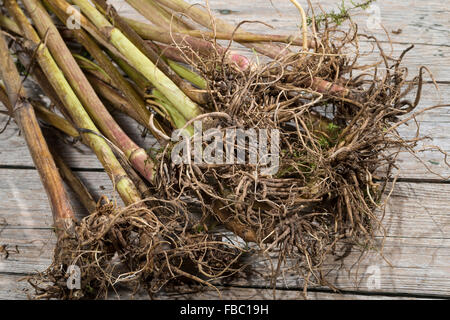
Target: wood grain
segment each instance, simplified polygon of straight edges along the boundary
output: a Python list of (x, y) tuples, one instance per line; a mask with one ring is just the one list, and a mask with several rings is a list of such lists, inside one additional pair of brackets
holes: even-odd
[[(439, 183), (439, 177), (431, 173), (422, 165), (421, 161), (434, 171), (442, 175), (450, 176), (450, 169), (445, 163), (443, 156), (436, 152), (417, 153), (419, 160), (408, 154), (402, 154), (398, 161), (402, 182), (397, 183), (387, 208), (384, 224), (387, 234), (383, 253), (388, 262), (375, 252), (368, 254), (359, 265), (353, 265), (359, 258), (358, 250), (353, 251), (342, 266), (330, 260), (325, 267), (329, 270), (327, 279), (346, 294), (332, 293), (323, 288), (319, 288), (320, 292), (309, 292), (309, 299), (349, 299), (420, 298), (450, 298), (450, 183)], [(0, 216), (0, 245), (7, 245), (10, 254), (7, 260), (0, 254), (0, 299), (26, 299), (26, 283), (16, 281), (25, 275), (44, 270), (50, 263), (55, 240), (55, 236), (51, 227), (52, 221), (47, 199), (24, 143), (13, 122), (0, 137)], [(380, 9), (381, 21), (396, 44), (395, 57), (412, 42), (417, 47), (406, 56), (405, 63), (412, 75), (421, 64), (429, 65), (440, 85), (440, 96), (431, 84), (425, 86), (421, 108), (450, 101), (450, 46), (448, 42), (450, 29), (449, 10), (441, 1), (406, 0), (399, 2), (388, 0), (376, 2)], [(247, 3), (235, 0), (209, 0), (213, 12), (222, 18), (235, 23), (245, 20), (259, 20), (271, 24), (275, 29), (269, 29), (261, 24), (247, 24), (246, 29), (250, 31), (289, 34), (297, 33), (300, 20), (297, 12), (288, 1), (253, 0)], [(242, 277), (231, 283), (232, 288), (222, 288), (223, 299), (269, 299), (273, 298), (292, 299), (301, 299), (302, 280), (295, 274), (286, 272), (276, 284), (276, 290), (272, 290), (264, 278), (255, 274), (249, 278)], [(74, 146), (52, 141), (69, 164), (97, 197), (103, 194), (119, 199), (112, 189), (111, 183), (93, 154), (81, 145)], [(447, 107), (430, 111), (417, 117), (422, 134), (433, 136), (433, 140), (422, 143), (420, 148), (434, 143), (449, 153), (450, 149), (450, 109)], [(136, 142), (144, 148), (150, 148), (154, 143), (153, 139), (140, 137), (140, 129), (137, 124), (118, 115), (118, 121)], [(181, 294), (162, 293), (156, 299), (218, 299), (216, 292)], [(379, 36), (384, 42), (383, 46), (388, 47), (386, 36), (382, 30), (367, 30), (367, 13), (354, 18), (360, 25), (361, 29)], [(262, 257), (252, 261), (252, 268), (263, 273), (269, 270), (273, 261)], [(128, 16), (137, 17), (122, 0), (112, 0), (117, 7)], [(368, 287), (368, 281), (374, 270), (379, 270), (380, 282), (378, 287)], [(416, 128), (411, 125), (400, 129), (401, 134), (406, 137), (414, 137)], [(336, 8), (337, 2), (333, 0), (319, 1), (325, 10)], [(82, 216), (84, 211), (78, 201), (73, 201), (74, 209)], [(5, 124), (7, 118), (0, 115), (0, 125)], [(122, 291), (122, 297), (131, 298), (126, 292)], [(139, 294), (135, 299), (148, 298)], [(400, 34), (391, 33), (401, 28)], [(190, 4), (202, 1), (189, 0)], [(365, 43), (362, 48), (368, 48), (369, 43)]]
[[(381, 23), (389, 33), (393, 40), (397, 42), (411, 42), (437, 46), (441, 45), (448, 46), (449, 27), (450, 23), (448, 19), (449, 8), (442, 5), (441, 1), (433, 0), (429, 1), (411, 0), (396, 1), (392, 0), (384, 0), (373, 4), (379, 7)], [(297, 32), (301, 21), (299, 13), (289, 1), (252, 0), (250, 3), (237, 0), (209, 0), (209, 4), (213, 14), (223, 19), (236, 24), (244, 20), (265, 22), (274, 28), (270, 28), (258, 23), (249, 23), (244, 27), (249, 31), (256, 32), (289, 34)], [(378, 36), (385, 36), (385, 32), (381, 29), (370, 27), (366, 20), (376, 11), (368, 9), (364, 10), (354, 10), (352, 19), (359, 24), (362, 31), (369, 31)], [(338, 11), (341, 3), (333, 0), (312, 0), (316, 15), (320, 13), (319, 4), (325, 12)], [(120, 12), (144, 21), (146, 20), (122, 0), (109, 0)], [(205, 1), (199, 0), (187, 0), (188, 3), (205, 6)], [(352, 7), (351, 3), (347, 0), (345, 2), (346, 7)], [(298, 1), (306, 8), (306, 1)], [(399, 34), (391, 32), (397, 31), (401, 29)]]
[[(14, 227), (39, 228), (47, 228), (52, 226), (52, 219), (49, 208), (47, 198), (44, 194), (45, 193), (38, 179), (38, 175), (36, 170), (30, 169), (25, 170), (5, 169), (0, 169), (0, 178), (3, 182), (0, 187), (0, 203), (2, 204), (0, 208), (0, 217), (7, 220), (8, 226)], [(120, 198), (113, 190), (112, 184), (106, 173), (102, 172), (75, 172), (86, 185), (93, 194), (97, 201), (101, 195), (105, 195), (113, 199), (117, 199), (118, 203), (121, 204)], [(87, 213), (84, 208), (75, 198), (72, 191), (68, 190), (70, 197), (73, 201), (74, 210), (80, 217)]]
[[(450, 194), (450, 184), (426, 183), (397, 183), (392, 194), (387, 206), (387, 211), (384, 221), (384, 226), (388, 235), (394, 237), (421, 238), (433, 239), (450, 238), (450, 219), (447, 194)], [(7, 228), (48, 228), (53, 224), (46, 196), (40, 183), (37, 171), (30, 169), (26, 170), (0, 169), (0, 179), (4, 183), (0, 184), (0, 217), (7, 221)], [(94, 191), (94, 195), (97, 200), (100, 195), (105, 195), (120, 202), (120, 198), (113, 190), (112, 184), (105, 172), (76, 172), (89, 189)], [(82, 206), (74, 200), (73, 205), (80, 218), (85, 212)]]
[[(365, 293), (411, 295), (434, 297), (450, 297), (449, 261), (450, 257), (450, 239), (436, 239), (388, 237), (384, 246), (384, 258), (377, 253), (371, 252), (361, 260), (359, 264), (355, 264), (361, 254), (356, 250), (341, 264), (335, 261), (329, 261), (324, 268), (327, 281), (339, 290)], [(23, 275), (30, 275), (43, 270), (51, 263), (52, 252), (55, 237), (51, 229), (4, 229), (1, 236), (2, 244), (8, 244), (9, 258), (0, 260), (0, 279), (4, 274)], [(276, 267), (276, 261), (262, 257), (258, 259), (253, 257), (251, 262), (252, 276), (247, 276), (231, 281), (228, 285), (271, 289), (272, 285), (263, 275), (267, 275), (268, 271)], [(277, 278), (276, 289), (303, 290), (303, 278), (294, 271), (286, 271)], [(371, 285), (374, 274), (379, 274), (379, 283)]]
[[(335, 268), (340, 266), (334, 261), (329, 261), (326, 267), (329, 272), (327, 279), (341, 290), (372, 292), (367, 287), (369, 276), (368, 269), (374, 266), (380, 269), (381, 285), (374, 291), (380, 293), (405, 293), (435, 296), (450, 296), (450, 220), (447, 195), (450, 191), (450, 184), (420, 183), (398, 183), (388, 205), (384, 223), (387, 237), (384, 247), (384, 256), (389, 262), (375, 252), (371, 253), (361, 261), (359, 267), (353, 265), (359, 258), (358, 249), (350, 255), (340, 269)], [(8, 205), (0, 209), (0, 215), (7, 223), (0, 234), (0, 243), (7, 244), (11, 252), (8, 258), (0, 261), (0, 273), (29, 274), (43, 270), (50, 264), (55, 240), (53, 230), (49, 227), (51, 223), (51, 214), (37, 174), (34, 170), (16, 170), (0, 169), (0, 179), (6, 182), (0, 194), (5, 196), (0, 202)], [(112, 188), (105, 173), (83, 172), (80, 175), (85, 183), (92, 188), (99, 188), (99, 184), (106, 187), (103, 193), (113, 195)], [(280, 289), (301, 289), (302, 282), (296, 273), (286, 273), (280, 279), (277, 285)], [(270, 285), (261, 276), (235, 280), (234, 285), (264, 287)], [(253, 268), (259, 272), (267, 272), (271, 266), (270, 261), (262, 257), (251, 261)], [(21, 187), (20, 192), (7, 193), (14, 180), (26, 181)], [(14, 251), (17, 245), (19, 253)]]
[[(388, 32), (393, 41), (401, 43), (413, 43), (437, 46), (448, 46), (449, 29), (450, 23), (448, 16), (450, 12), (448, 6), (444, 6), (441, 1), (433, 0), (429, 1), (413, 0), (396, 1), (392, 0), (376, 1), (374, 5), (379, 7), (380, 22)], [(248, 24), (244, 27), (250, 31), (257, 32), (292, 34), (299, 31), (300, 19), (298, 12), (289, 1), (252, 0), (250, 3), (237, 0), (209, 0), (210, 6), (214, 14), (236, 24), (243, 20), (262, 21), (272, 25), (273, 29), (267, 28), (260, 24)], [(366, 10), (355, 10), (353, 20), (358, 24), (361, 31), (371, 33), (382, 39), (387, 39), (383, 29), (373, 28), (368, 21), (369, 16), (376, 14), (375, 10)], [(325, 12), (337, 11), (341, 1), (328, 0), (312, 1), (316, 14), (320, 13), (319, 4)], [(119, 0), (115, 0), (124, 11), (132, 12)], [(202, 0), (189, 0), (188, 3), (198, 3), (205, 4)], [(346, 7), (352, 7), (349, 0), (345, 0)], [(307, 1), (299, 1), (306, 9)], [(401, 33), (397, 34), (392, 32), (401, 29)], [(356, 4), (364, 1), (355, 1)]]

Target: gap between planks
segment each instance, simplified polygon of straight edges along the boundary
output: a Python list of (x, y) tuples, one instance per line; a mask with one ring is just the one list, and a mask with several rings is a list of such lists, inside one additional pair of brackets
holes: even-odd
[[(301, 290), (277, 290), (257, 288), (231, 287), (220, 287), (222, 300), (274, 300), (278, 299), (289, 300), (300, 300), (304, 299), (303, 295)], [(387, 300), (395, 299), (396, 300), (404, 300), (439, 299), (439, 297), (423, 297), (380, 294), (337, 293), (326, 291), (320, 291), (312, 289), (308, 293), (307, 298), (314, 300)], [(23, 280), (23, 276), (15, 275), (7, 275), (0, 277), (0, 287), (4, 289), (0, 291), (0, 300), (23, 299), (28, 299), (29, 287)], [(172, 293), (159, 293), (152, 298), (158, 300), (216, 300), (220, 298), (216, 291), (205, 290), (200, 292)], [(120, 290), (120, 296), (113, 294), (109, 295), (109, 299), (114, 300), (118, 299), (123, 300), (145, 300), (150, 298), (146, 293), (142, 292), (133, 295), (127, 290)]]

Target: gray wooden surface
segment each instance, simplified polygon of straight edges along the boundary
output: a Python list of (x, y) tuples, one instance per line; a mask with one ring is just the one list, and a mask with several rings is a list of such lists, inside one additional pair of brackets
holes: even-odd
[[(428, 168), (410, 154), (403, 154), (399, 160), (399, 180), (390, 199), (384, 223), (387, 234), (383, 252), (385, 259), (375, 252), (370, 253), (356, 266), (360, 253), (354, 252), (337, 269), (334, 261), (329, 262), (328, 280), (341, 291), (336, 293), (326, 288), (311, 288), (308, 297), (312, 299), (388, 299), (450, 298), (450, 183), (441, 179), (435, 172), (443, 176), (450, 176), (450, 169), (446, 166), (443, 156), (436, 152), (424, 152), (416, 154)], [(8, 260), (0, 253), (0, 299), (27, 299), (27, 284), (20, 278), (45, 269), (50, 262), (55, 240), (51, 227), (52, 219), (46, 196), (25, 144), (13, 122), (0, 137), (0, 236), (0, 245), (6, 245), (10, 252)], [(441, 89), (437, 92), (428, 77), (420, 108), (450, 101), (450, 35), (449, 8), (441, 1), (410, 0), (390, 1), (378, 1), (381, 20), (395, 45), (394, 56), (413, 42), (416, 48), (407, 55), (405, 62), (411, 74), (415, 73), (420, 65), (428, 65)], [(273, 1), (265, 0), (240, 1), (209, 0), (214, 13), (227, 20), (236, 23), (243, 20), (259, 20), (273, 25), (273, 30), (259, 24), (247, 24), (246, 29), (252, 31), (291, 34), (298, 32), (299, 16), (288, 0)], [(286, 273), (279, 279), (275, 289), (267, 288), (268, 283), (256, 274), (250, 278), (237, 280), (221, 290), (223, 299), (301, 299), (302, 281), (293, 273)], [(117, 198), (107, 177), (96, 158), (85, 148), (60, 144), (63, 156), (97, 195), (104, 194)], [(435, 140), (422, 143), (423, 148), (434, 143), (449, 153), (450, 149), (450, 107), (431, 111), (418, 117), (422, 134), (432, 136)], [(157, 295), (158, 299), (218, 299), (218, 294), (212, 290), (200, 293), (164, 294)], [(383, 30), (367, 30), (368, 15), (361, 14), (354, 18), (360, 24), (360, 28), (378, 36), (383, 40), (383, 45), (390, 48)], [(127, 130), (136, 141), (146, 147), (151, 146), (151, 140), (140, 138), (138, 126), (125, 121)], [(270, 268), (270, 261), (261, 257), (254, 260), (253, 267), (256, 271)], [(137, 17), (136, 13), (121, 0), (113, 0), (117, 8), (128, 15)], [(320, 2), (325, 10), (335, 8), (340, 1), (324, 0)], [(417, 128), (410, 126), (400, 130), (406, 136), (413, 136)], [(143, 294), (133, 297), (123, 292), (122, 298), (147, 298)], [(379, 274), (379, 282), (374, 286), (372, 281), (375, 271)], [(83, 210), (75, 200), (74, 207), (82, 214)], [(0, 116), (0, 124), (5, 124), (7, 118)], [(403, 30), (398, 35), (391, 32), (399, 29)]]

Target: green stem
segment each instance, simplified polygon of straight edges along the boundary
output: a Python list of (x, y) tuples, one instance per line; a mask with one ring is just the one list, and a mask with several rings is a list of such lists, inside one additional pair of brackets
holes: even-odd
[[(177, 12), (185, 14), (198, 23), (216, 32), (233, 33), (236, 28), (232, 25), (221, 19), (217, 18), (214, 19), (214, 26), (209, 13), (197, 6), (193, 6), (183, 0), (154, 0), (163, 5)], [(239, 41), (244, 46), (254, 49), (255, 51), (273, 59), (278, 59), (282, 57), (287, 56), (291, 51), (287, 48), (274, 43), (251, 43)], [(314, 90), (320, 93), (327, 94), (340, 97), (349, 95), (349, 90), (341, 86), (316, 77), (309, 82), (306, 82), (305, 85), (310, 86)], [(237, 64), (245, 66), (245, 61), (238, 55), (234, 55), (234, 59), (237, 59)], [(308, 43), (302, 39), (305, 49), (309, 47), (315, 48), (315, 43)], [(254, 35), (248, 32), (239, 32), (249, 37)]]
[(110, 114), (97, 95), (79, 66), (72, 55), (44, 7), (36, 0), (22, 0), (22, 1), (42, 38), (46, 36), (46, 44), (57, 63), (76, 94), (94, 121), (105, 135), (109, 139), (121, 150), (136, 170), (146, 178), (149, 182), (153, 182), (153, 163), (145, 151), (132, 141), (121, 128)]
[(33, 101), (33, 106), (38, 117), (59, 130), (63, 132), (69, 136), (75, 138), (80, 138), (79, 133), (73, 126), (69, 121), (62, 117), (51, 111), (40, 103), (36, 101)]
[(20, 29), (14, 21), (8, 17), (0, 13), (0, 27), (10, 32), (14, 32), (16, 34), (21, 35), (22, 33)]
[[(173, 121), (176, 128), (180, 129), (184, 127), (187, 121), (186, 120), (180, 112), (172, 104), (163, 94), (156, 89), (152, 89), (152, 94), (155, 99), (157, 103), (164, 107), (165, 111), (166, 110)], [(190, 135), (193, 135), (194, 131), (192, 126), (189, 126), (186, 130), (188, 131)]]
[[(6, 5), (10, 13), (14, 18), (17, 24), (21, 27), (25, 37), (31, 41), (30, 49), (35, 53), (35, 56), (45, 75), (68, 112), (75, 123), (77, 127), (87, 129), (93, 132), (98, 132), (97, 128), (88, 115), (59, 68), (46, 46), (42, 45), (41, 40), (18, 5), (16, 1), (12, 0), (6, 0)], [(126, 205), (131, 205), (141, 200), (140, 195), (130, 179), (126, 175), (126, 173), (120, 165), (109, 145), (102, 137), (97, 134), (89, 133), (83, 133), (82, 135), (86, 142), (95, 153), (113, 182), (117, 190)], [(24, 43), (26, 46), (29, 42)]]
[(148, 89), (153, 87), (150, 81), (146, 79), (143, 75), (134, 68), (126, 61), (115, 55), (111, 52), (108, 51), (108, 53), (112, 59), (120, 68), (127, 75), (137, 88), (135, 89), (144, 97)]
[[(219, 18), (211, 19), (209, 12), (197, 6), (194, 6), (182, 0), (155, 0), (160, 4), (178, 12), (185, 14), (191, 18), (196, 22), (212, 30), (225, 33), (231, 33), (235, 32), (236, 27)], [(242, 42), (243, 45), (254, 49), (258, 52), (274, 59), (281, 57), (289, 53), (289, 49), (270, 43), (254, 43)], [(252, 35), (252, 33), (240, 31), (241, 34)]]
[(176, 62), (169, 59), (167, 59), (167, 62), (170, 67), (181, 77), (186, 80), (192, 83), (201, 89), (206, 89), (207, 87), (207, 83), (205, 79), (201, 76), (187, 68), (181, 65)]
[(172, 81), (178, 88), (182, 90), (185, 95), (196, 103), (205, 104), (208, 102), (208, 96), (205, 92), (201, 92), (192, 86), (189, 82), (185, 82), (178, 74), (171, 69), (164, 59), (145, 41), (118, 15), (114, 8), (108, 6), (105, 0), (95, 0), (94, 3), (106, 14), (110, 17), (114, 24), (137, 48), (150, 59), (150, 61)]
[[(245, 70), (251, 66), (250, 61), (244, 56), (236, 53), (223, 47), (216, 43), (202, 39), (179, 33), (174, 33), (168, 32), (158, 27), (146, 24), (135, 24), (134, 27), (142, 33), (145, 33), (147, 39), (148, 39), (170, 45), (175, 45), (173, 48), (177, 50), (181, 53), (186, 54), (186, 50), (180, 49), (188, 46), (195, 52), (201, 55), (208, 57), (212, 55), (224, 55), (225, 61), (232, 64), (236, 64), (241, 70)], [(189, 58), (193, 60), (198, 59), (198, 55), (196, 54)], [(154, 44), (149, 43), (150, 46), (154, 47)]]
[(162, 92), (167, 99), (173, 104), (186, 119), (192, 119), (201, 114), (199, 106), (186, 96), (177, 85), (155, 66), (152, 61), (133, 44), (120, 30), (116, 28), (95, 8), (90, 4), (88, 0), (73, 0), (74, 3), (79, 6), (84, 13), (109, 40), (118, 50), (122, 54), (128, 59), (130, 63), (135, 69), (140, 71), (158, 90)]
[[(121, 91), (129, 101), (129, 105), (133, 107), (140, 118), (140, 122), (148, 123), (149, 112), (146, 107), (143, 99), (136, 91), (128, 81), (126, 81), (108, 57), (88, 34), (83, 29), (75, 30), (74, 31), (75, 36), (78, 40), (96, 61), (101, 70), (107, 74), (108, 74), (112, 81), (112, 85)], [(58, 2), (45, 1), (62, 22), (67, 21), (68, 17), (67, 13), (67, 8), (58, 6)], [(155, 125), (159, 130), (163, 131), (163, 130), (159, 123), (155, 120)]]
[[(135, 110), (127, 99), (122, 96), (113, 88), (95, 76), (88, 76), (89, 81), (96, 91), (100, 95), (106, 100), (108, 101), (111, 106), (118, 110), (127, 115), (151, 131), (152, 129), (149, 124), (151, 113), (147, 109), (147, 118), (144, 122)], [(153, 121), (156, 122), (156, 120)]]
[(68, 227), (71, 222), (76, 219), (62, 181), (41, 130), (32, 106), (27, 100), (25, 91), (22, 86), (22, 80), (10, 55), (7, 43), (3, 35), (0, 32), (0, 76), (5, 83), (6, 91), (3, 95), (7, 95), (9, 99), (4, 102), (9, 112), (15, 119), (24, 137), (35, 165), (48, 196), (52, 213), (56, 229)]
[(66, 110), (63, 105), (56, 92), (46, 77), (39, 65), (35, 65), (31, 56), (22, 50), (17, 52), (17, 56), (19, 60), (25, 68), (31, 70), (31, 75), (35, 82), (37, 82), (40, 88), (43, 92), (50, 100), (51, 102), (60, 112), (72, 125), (73, 121), (70, 115)]
[(126, 0), (129, 4), (139, 12), (144, 15), (145, 18), (157, 25), (165, 28), (170, 27), (171, 30), (176, 31), (182, 30), (186, 29), (186, 25), (182, 24), (175, 16), (172, 19), (172, 15), (152, 0)]
[(96, 74), (101, 74), (101, 79), (104, 80), (108, 79), (108, 84), (113, 84), (113, 82), (110, 76), (106, 73), (107, 72), (94, 62), (78, 54), (72, 53), (73, 57), (77, 60), (78, 65), (84, 70), (89, 71), (91, 71)]
[[(259, 34), (237, 32), (233, 33), (221, 32), (215, 32), (200, 30), (178, 30), (173, 32), (169, 32), (162, 26), (156, 26), (143, 22), (128, 18), (123, 19), (144, 39), (151, 40), (158, 36), (165, 39), (169, 36), (177, 36), (186, 35), (201, 39), (232, 40), (238, 42), (279, 42), (297, 46), (301, 46), (303, 43), (302, 39), (295, 36), (285, 35)], [(310, 43), (308, 44), (311, 46), (314, 44)]]

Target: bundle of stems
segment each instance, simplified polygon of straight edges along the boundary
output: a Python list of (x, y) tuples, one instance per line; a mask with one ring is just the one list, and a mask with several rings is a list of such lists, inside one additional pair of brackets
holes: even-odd
[[(115, 188), (125, 204), (134, 213), (147, 206), (142, 200), (150, 197), (149, 188), (154, 181), (155, 160), (129, 138), (110, 114), (104, 103), (112, 105), (148, 128), (157, 139), (163, 137), (166, 144), (166, 127), (170, 130), (186, 126), (187, 121), (201, 115), (201, 107), (196, 103), (206, 103), (204, 90), (196, 88), (194, 84), (203, 84), (203, 79), (184, 67), (162, 58), (126, 24), (121, 25), (123, 32), (112, 26), (108, 20), (88, 2), (81, 1), (77, 3), (91, 20), (83, 20), (83, 29), (67, 30), (58, 28), (47, 10), (51, 10), (61, 21), (67, 21), (68, 3), (58, 0), (39, 1), (35, 0), (22, 0), (26, 14), (15, 0), (6, 0), (5, 6), (11, 18), (2, 17), (2, 26), (6, 27), (8, 32), (17, 34), (13, 45), (20, 61), (50, 100), (52, 105), (56, 106), (62, 115), (56, 114), (39, 101), (33, 101), (34, 109), (28, 103), (26, 110), (36, 113), (41, 120), (88, 146), (96, 155), (110, 177)], [(96, 203), (86, 187), (73, 173), (61, 158), (55, 152), (55, 158), (60, 172), (93, 217), (98, 213)], [(50, 184), (51, 198), (55, 214), (55, 222), (72, 216), (67, 199), (60, 182)], [(154, 97), (150, 104), (158, 107), (153, 114), (148, 108), (146, 97), (136, 84), (125, 77), (123, 71), (115, 66), (114, 61), (120, 61), (131, 70), (138, 70), (137, 74), (142, 75), (146, 82), (145, 89), (149, 89)], [(20, 96), (21, 104), (24, 99), (17, 86), (7, 91), (11, 101)], [(61, 247), (71, 254), (77, 250), (65, 242)], [(174, 265), (171, 269), (184, 276), (190, 275)], [(80, 44), (84, 50), (80, 56), (73, 42)], [(199, 249), (204, 250), (208, 248), (207, 242), (199, 242)], [(210, 246), (229, 247), (215, 240)], [(193, 83), (184, 80), (180, 75), (193, 78)], [(53, 172), (61, 180), (58, 171), (53, 163)], [(39, 154), (51, 158), (48, 150)], [(235, 248), (230, 248), (230, 254), (235, 254)], [(145, 227), (149, 227), (153, 221), (148, 221)], [(203, 282), (199, 277), (191, 276), (198, 281)], [(192, 130), (187, 126), (186, 130), (192, 134)], [(227, 251), (223, 248), (219, 250), (223, 254)], [(68, 263), (67, 259), (58, 262)], [(25, 109), (17, 108), (17, 112)], [(79, 233), (75, 238), (83, 236)]]
[[(64, 74), (46, 46), (42, 43), (41, 39), (32, 26), (16, 1), (8, 0), (6, 4), (7, 9), (21, 28), (23, 33), (26, 38), (23, 43), (24, 47), (34, 53), (35, 57), (47, 79), (65, 108), (65, 111), (70, 115), (71, 119), (78, 130), (84, 129), (81, 135), (86, 142), (96, 154), (100, 161), (104, 166), (115, 185), (117, 190), (126, 204), (133, 204), (141, 200), (139, 193), (120, 165), (107, 141), (103, 138), (86, 111), (84, 107), (68, 82)], [(40, 11), (37, 6), (32, 6), (33, 2), (26, 2), (23, 4), (28, 4), (35, 14), (39, 15)], [(44, 24), (46, 20), (43, 16), (41, 22)], [(54, 30), (51, 34), (57, 36)], [(75, 79), (72, 83), (76, 84)], [(60, 49), (56, 46), (56, 50)], [(83, 96), (86, 94), (81, 92)]]
[[(413, 80), (419, 84), (417, 99), (412, 103), (401, 100), (412, 88), (402, 91), (406, 75), (398, 64), (384, 66), (394, 72), (381, 80), (373, 80), (369, 90), (352, 73), (353, 65), (341, 54), (345, 45), (358, 41), (346, 36), (340, 46), (332, 44), (332, 30), (325, 29), (320, 39), (315, 26), (309, 36), (305, 11), (295, 0), (290, 1), (299, 9), (302, 19), (301, 36), (267, 35), (247, 32), (211, 15), (210, 11), (181, 0), (125, 0), (149, 21), (145, 23), (123, 17), (103, 0), (21, 0), (25, 13), (16, 0), (4, 0), (9, 17), (0, 13), (0, 26), (13, 36), (17, 58), (58, 111), (37, 100), (28, 100), (4, 39), (0, 37), (0, 73), (6, 86), (0, 97), (23, 131), (51, 202), (56, 224), (61, 220), (73, 219), (74, 215), (61, 183), (61, 174), (91, 214), (80, 222), (76, 241), (66, 245), (70, 256), (83, 262), (90, 281), (101, 287), (112, 282), (113, 272), (103, 266), (117, 253), (130, 269), (127, 276), (155, 282), (157, 287), (173, 278), (184, 277), (211, 287), (211, 281), (239, 271), (234, 267), (245, 249), (211, 232), (217, 222), (246, 242), (254, 242), (267, 251), (281, 247), (280, 260), (294, 251), (305, 257), (307, 268), (319, 283), (322, 279), (320, 269), (327, 254), (336, 251), (337, 242), (345, 238), (350, 242), (373, 239), (373, 223), (379, 224), (373, 213), (380, 200), (380, 188), (372, 179), (379, 164), (393, 165), (392, 157), (380, 156), (388, 147), (411, 148), (418, 142), (389, 137), (391, 122), (414, 109), (420, 97), (422, 74)], [(281, 132), (281, 165), (277, 174), (258, 174), (258, 166), (202, 164), (173, 164), (169, 158), (174, 147), (171, 135), (180, 133), (195, 144), (194, 122), (201, 121), (205, 128), (231, 129), (267, 127)], [(96, 155), (126, 206), (118, 210), (97, 204), (87, 188), (73, 173), (60, 156), (53, 152), (60, 174), (40, 132), (35, 115), (43, 122), (89, 147)], [(116, 109), (148, 130), (159, 143), (158, 152), (148, 152), (129, 138), (114, 116)], [(254, 51), (257, 63), (229, 48), (236, 42)], [(186, 196), (201, 206), (200, 216), (190, 211)], [(67, 25), (76, 6), (82, 10), (76, 16), (79, 28)], [(258, 54), (266, 57), (270, 62), (260, 64)], [(228, 47), (216, 40), (229, 40)], [(329, 117), (328, 106), (334, 109)]]
[[(152, 161), (145, 155), (145, 151), (134, 144), (112, 118), (98, 97), (92, 86), (96, 89), (97, 93), (114, 106), (124, 111), (138, 121), (150, 127), (156, 137), (165, 136), (164, 130), (150, 115), (143, 98), (123, 76), (95, 41), (100, 39), (99, 44), (106, 47), (110, 55), (132, 79), (134, 75), (142, 76), (152, 87), (153, 104), (160, 106), (173, 128), (184, 128), (187, 121), (195, 118), (201, 114), (201, 108), (186, 95), (194, 96), (195, 91), (189, 82), (182, 80), (180, 75), (190, 80), (201, 89), (207, 89), (205, 80), (166, 58), (161, 53), (156, 51), (159, 47), (143, 41), (139, 34), (150, 40), (166, 44), (175, 44), (178, 48), (186, 44), (196, 54), (207, 55), (213, 53), (220, 55), (226, 54), (242, 70), (246, 70), (250, 63), (247, 58), (236, 54), (229, 54), (226, 49), (198, 37), (206, 35), (190, 29), (186, 23), (171, 17), (171, 24), (178, 33), (170, 31), (162, 32), (161, 26), (168, 22), (168, 14), (174, 9), (190, 16), (198, 23), (223, 33), (222, 37), (234, 39), (234, 27), (221, 20), (215, 20), (214, 29), (207, 12), (179, 1), (161, 1), (161, 7), (153, 1), (129, 1), (134, 7), (157, 26), (146, 25), (122, 18), (102, 0), (95, 2), (100, 11), (95, 8), (86, 0), (74, 0), (73, 3), (79, 6), (82, 12), (81, 25), (84, 29), (72, 30), (72, 36), (83, 46), (98, 65), (91, 73), (97, 72), (97, 77), (86, 77), (71, 54), (43, 6), (36, 0), (24, 0), (23, 2), (41, 36), (45, 38), (47, 48), (39, 49), (37, 57), (41, 67), (45, 73), (54, 68), (69, 81), (63, 85), (49, 76), (50, 85), (59, 93), (59, 98), (77, 128), (83, 128), (96, 132), (92, 124), (88, 125), (77, 119), (82, 118), (87, 123), (87, 115), (80, 116), (72, 114), (73, 109), (80, 110), (83, 105), (103, 134), (122, 151), (137, 171), (145, 177), (149, 182), (153, 182)], [(280, 56), (279, 46), (264, 41), (293, 42), (286, 38), (275, 36), (260, 37), (247, 33), (239, 32), (236, 39), (256, 50), (273, 58)], [(38, 46), (41, 40), (24, 20), (24, 16), (14, 1), (8, 1), (8, 7), (28, 39)], [(71, 6), (64, 0), (44, 0), (45, 5), (55, 13), (62, 22), (67, 21)], [(132, 195), (126, 194), (126, 188), (119, 188), (119, 192), (126, 203), (131, 204), (137, 201), (136, 189), (132, 188)], [(81, 131), (84, 138), (103, 140), (100, 136)], [(221, 219), (233, 231), (238, 230), (233, 220)], [(110, 174), (114, 182), (119, 184), (118, 176), (127, 176), (122, 174)], [(255, 241), (255, 236), (244, 236), (241, 231), (237, 233), (248, 240)], [(99, 69), (101, 77), (116, 88), (114, 89), (98, 78)], [(112, 160), (116, 171), (121, 172), (120, 164)], [(179, 57), (183, 54), (179, 52), (174, 55), (178, 61), (187, 61)], [(77, 96), (67, 102), (67, 93)], [(205, 103), (205, 99), (198, 96), (194, 100)], [(100, 161), (106, 156), (97, 151)], [(112, 24), (101, 12), (109, 15)], [(45, 58), (41, 58), (40, 51), (44, 52)], [(98, 150), (97, 146), (90, 145), (94, 150)], [(142, 83), (134, 78), (136, 84)], [(127, 181), (128, 185), (132, 187), (132, 183)], [(57, 66), (51, 58), (56, 60)], [(121, 92), (123, 97), (116, 93)]]
[(54, 223), (58, 236), (63, 231), (68, 229), (74, 221), (75, 217), (74, 213), (60, 175), (41, 130), (33, 108), (29, 100), (22, 81), (11, 56), (9, 50), (5, 37), (0, 32), (0, 75), (5, 85), (6, 89), (0, 86), (0, 100), (7, 108), (10, 116), (14, 118), (23, 135), (48, 197), (53, 215)]

